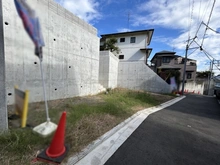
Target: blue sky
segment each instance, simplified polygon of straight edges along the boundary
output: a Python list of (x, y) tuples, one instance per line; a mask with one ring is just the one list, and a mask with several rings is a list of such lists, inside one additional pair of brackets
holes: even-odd
[[(163, 50), (174, 51), (179, 55), (184, 56), (185, 52), (186, 42), (189, 38), (197, 37), (196, 41), (201, 45), (202, 41), (203, 43), (202, 47), (207, 53), (217, 60), (220, 60), (220, 34), (214, 32), (210, 30), (207, 30), (205, 39), (203, 41), (203, 36), (205, 31), (206, 26), (202, 25), (197, 34), (198, 28), (202, 21), (207, 24), (208, 20), (214, 0), (180, 0), (176, 1), (170, 0), (79, 0), (55, 0), (61, 5), (76, 15), (92, 25), (98, 30), (98, 35), (121, 32), (150, 29), (155, 29), (154, 34), (150, 46), (153, 50), (149, 59), (151, 59), (155, 53)], [(209, 69), (210, 61), (208, 57), (202, 51), (193, 49), (195, 50), (192, 54), (192, 50), (189, 51), (189, 58), (197, 60), (197, 71), (204, 71)], [(216, 1), (213, 12), (208, 26), (217, 31), (220, 30), (220, 23), (219, 19), (220, 13), (220, 1)], [(192, 43), (189, 48), (197, 47), (196, 43)], [(214, 69), (215, 74), (220, 73), (215, 66)]]

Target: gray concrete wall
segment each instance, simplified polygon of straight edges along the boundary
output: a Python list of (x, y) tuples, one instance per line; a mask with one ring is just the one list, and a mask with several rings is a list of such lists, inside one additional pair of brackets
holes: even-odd
[[(81, 96), (95, 94), (99, 92), (101, 87), (98, 82), (99, 78), (99, 39), (97, 36), (97, 30), (92, 26), (75, 16), (52, 0), (27, 0), (27, 3), (34, 9), (36, 9), (36, 15), (39, 16), (44, 39), (46, 45), (43, 49), (43, 64), (48, 100), (52, 100), (77, 96)], [(30, 89), (30, 102), (43, 101), (43, 92), (41, 80), (40, 67), (38, 58), (34, 54), (34, 46), (24, 29), (20, 18), (19, 17), (15, 8), (14, 1), (8, 1), (3, 1), (3, 14), (5, 37), (6, 78), (7, 100), (7, 104), (13, 104), (14, 100), (14, 85), (18, 85), (23, 90)]]
[(0, 47), (0, 134), (3, 131), (8, 129), (7, 112), (6, 96), (5, 79), (5, 63), (4, 46), (4, 38), (3, 23), (2, 6), (2, 1), (0, 1), (0, 44), (1, 42)]
[(109, 65), (110, 66), (109, 73), (109, 88), (115, 88), (117, 87), (118, 75), (118, 66), (119, 60), (115, 55), (110, 52)]
[(117, 87), (118, 69), (118, 64), (119, 60), (115, 55), (108, 51), (100, 51), (99, 75), (99, 82), (104, 86), (102, 87), (109, 88), (115, 88)]
[(99, 66), (99, 83), (102, 84), (103, 87), (108, 88), (109, 67), (109, 51), (100, 51), (100, 55), (99, 60), (100, 61)]
[[(202, 96), (205, 90), (205, 82), (199, 83), (197, 83), (193, 81), (191, 82), (189, 82), (185, 83), (184, 88), (184, 92), (187, 93), (191, 93), (202, 94)], [(182, 83), (180, 83), (180, 89), (182, 89)]]
[(171, 91), (171, 89), (169, 85), (147, 66), (142, 62), (119, 62), (118, 75), (118, 87), (126, 88), (131, 89), (137, 90), (141, 90), (158, 93), (170, 93)]

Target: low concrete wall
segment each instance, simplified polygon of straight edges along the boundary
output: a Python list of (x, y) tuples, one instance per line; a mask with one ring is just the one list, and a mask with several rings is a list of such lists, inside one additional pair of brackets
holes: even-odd
[[(190, 93), (203, 94), (204, 88), (204, 83), (197, 84), (196, 82), (187, 82), (186, 84), (185, 82), (184, 90), (186, 93)], [(181, 82), (180, 87), (182, 87), (182, 83)]]
[(170, 85), (168, 84), (154, 72), (147, 66), (142, 62), (119, 62), (118, 75), (118, 87), (126, 88), (131, 89), (137, 90), (141, 90), (158, 93), (170, 93), (171, 91)]
[[(189, 82), (185, 83), (184, 90), (184, 92), (189, 93), (201, 94), (213, 96), (214, 94), (214, 84), (213, 80), (210, 81), (210, 85), (208, 81), (209, 80), (205, 80), (201, 82)], [(180, 87), (182, 87), (182, 83), (181, 82)], [(209, 88), (208, 86), (209, 84)]]
[(119, 60), (115, 55), (108, 51), (100, 51), (100, 55), (99, 71), (99, 80), (100, 84), (101, 84), (106, 88), (115, 88), (117, 87), (118, 69), (118, 64)]

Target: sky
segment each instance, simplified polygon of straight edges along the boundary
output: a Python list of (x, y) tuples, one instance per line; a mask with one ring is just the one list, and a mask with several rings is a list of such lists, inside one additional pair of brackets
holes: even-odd
[[(210, 0), (179, 0), (175, 1), (171, 0), (79, 0), (54, 0), (62, 6), (70, 11), (96, 28), (98, 33), (98, 37), (103, 34), (109, 34), (119, 32), (123, 32), (141, 30), (154, 29), (154, 33), (149, 48), (154, 48), (149, 58), (149, 60), (153, 57), (155, 53), (164, 50), (177, 52), (176, 55), (185, 56), (187, 42), (189, 44), (188, 57), (189, 58), (197, 60), (197, 71), (206, 71), (210, 69), (210, 64), (213, 59), (220, 60), (220, 1)], [(213, 68), (216, 75), (220, 73), (215, 64)], [(197, 47), (201, 46), (204, 51), (202, 51)], [(214, 3), (213, 13), (211, 12)], [(207, 24), (209, 28), (206, 30)]]

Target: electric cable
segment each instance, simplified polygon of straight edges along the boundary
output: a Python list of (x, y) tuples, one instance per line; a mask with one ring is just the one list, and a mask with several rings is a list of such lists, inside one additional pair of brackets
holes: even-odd
[(199, 47), (195, 48), (188, 56), (188, 57), (194, 53), (195, 51), (199, 49)]
[[(212, 61), (216, 61), (216, 59), (206, 51), (205, 49), (203, 49), (196, 41), (194, 41), (199, 46), (201, 51), (203, 51), (204, 54), (209, 58), (209, 60), (213, 62), (213, 64), (217, 69), (220, 70), (219, 66)], [(212, 57), (210, 58), (210, 57)], [(212, 59), (211, 59), (212, 58)]]
[(207, 25), (203, 22), (202, 24), (204, 25), (209, 29), (218, 34), (220, 34), (220, 32), (217, 31), (213, 29)]
[[(209, 16), (208, 21), (206, 25), (208, 26), (211, 18), (214, 7), (216, 0), (214, 0), (211, 11)], [(208, 28), (206, 26), (205, 30), (202, 41), (201, 46), (203, 46), (204, 41), (206, 33)]]

